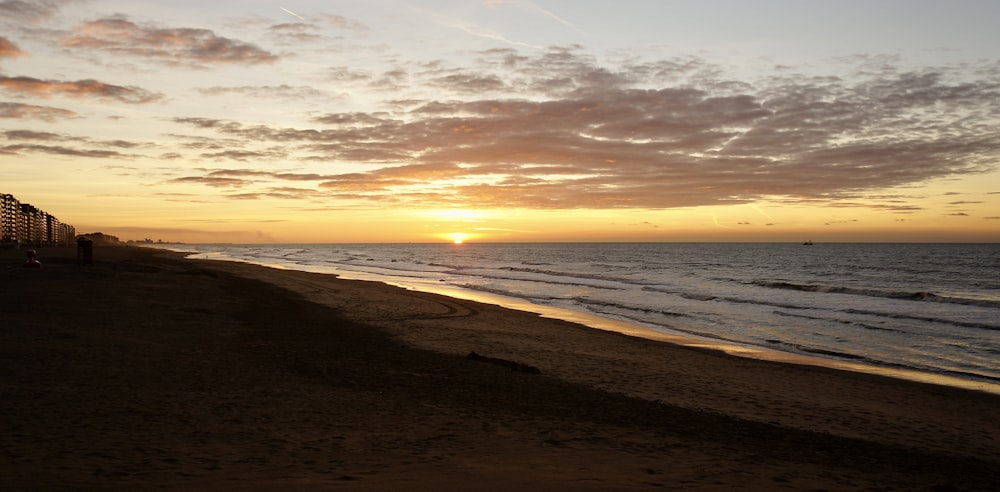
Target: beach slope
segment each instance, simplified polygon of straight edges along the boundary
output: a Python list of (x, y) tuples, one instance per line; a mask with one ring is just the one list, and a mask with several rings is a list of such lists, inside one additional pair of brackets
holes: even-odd
[(93, 265), (76, 265), (75, 248), (41, 248), (42, 269), (21, 269), (23, 251), (0, 250), (0, 476), (5, 490), (114, 489), (215, 490), (643, 490), (659, 488), (690, 490), (746, 489), (755, 490), (1000, 490), (1000, 396), (817, 367), (758, 361), (601, 331), (518, 311), (368, 282), (226, 262), (185, 260), (178, 254), (153, 249), (97, 246)]

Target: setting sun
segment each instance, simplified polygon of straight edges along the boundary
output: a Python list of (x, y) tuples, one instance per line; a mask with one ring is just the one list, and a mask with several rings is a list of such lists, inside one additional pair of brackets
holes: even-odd
[(469, 236), (468, 234), (464, 233), (451, 233), (446, 236), (455, 244), (462, 244)]

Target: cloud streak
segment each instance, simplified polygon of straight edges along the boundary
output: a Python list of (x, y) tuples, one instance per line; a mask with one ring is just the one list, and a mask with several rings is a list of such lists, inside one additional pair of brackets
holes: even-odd
[(122, 149), (135, 150), (143, 146), (139, 143), (122, 140), (116, 140), (104, 141), (49, 132), (26, 130), (9, 130), (0, 132), (0, 136), (9, 142), (15, 142), (0, 147), (0, 152), (9, 155), (21, 155), (40, 154), (101, 159), (116, 159), (135, 158), (139, 155), (123, 153)]
[(99, 50), (118, 55), (123, 55), (149, 59), (173, 65), (203, 66), (217, 64), (231, 64), (248, 65), (274, 63), (278, 57), (250, 43), (218, 36), (212, 30), (191, 28), (165, 28), (148, 25), (141, 25), (124, 18), (107, 18), (79, 25), (61, 40), (61, 45), (71, 49)]
[(36, 119), (48, 122), (54, 122), (60, 119), (65, 119), (78, 117), (78, 114), (72, 111), (58, 108), (20, 103), (4, 102), (0, 102), (0, 118), (17, 119)]
[(0, 153), (9, 154), (40, 153), (63, 156), (76, 157), (82, 157), (102, 159), (116, 158), (128, 158), (133, 156), (116, 151), (93, 149), (84, 150), (63, 146), (32, 144), (15, 144), (13, 145), (0, 146)]
[(46, 97), (54, 95), (62, 95), (79, 98), (88, 97), (103, 99), (108, 99), (130, 104), (143, 104), (160, 100), (165, 96), (134, 86), (120, 86), (106, 83), (91, 79), (73, 81), (45, 80), (24, 76), (12, 77), (0, 76), (0, 87), (8, 91), (26, 95)]

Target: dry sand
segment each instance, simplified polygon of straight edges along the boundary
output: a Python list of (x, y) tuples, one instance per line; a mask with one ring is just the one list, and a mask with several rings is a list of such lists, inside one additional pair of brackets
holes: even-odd
[(831, 369), (759, 361), (596, 330), (519, 311), (373, 283), (232, 263), (188, 260), (163, 251), (97, 245), (94, 266), (77, 266), (74, 248), (41, 248), (42, 270), (21, 269), (23, 251), (0, 250), (0, 489), (9, 490), (555, 490), (1000, 490), (1000, 396)]

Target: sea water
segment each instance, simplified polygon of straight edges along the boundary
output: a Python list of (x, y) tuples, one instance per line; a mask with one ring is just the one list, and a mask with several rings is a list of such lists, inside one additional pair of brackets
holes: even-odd
[(674, 335), (751, 354), (780, 353), (846, 363), (855, 368), (941, 376), (973, 383), (972, 387), (994, 391), (1000, 389), (1000, 244), (868, 244), (694, 243), (468, 243), (438, 244), (185, 245), (178, 247), (198, 258), (226, 259), (384, 282), (413, 289), (435, 291), (478, 299), (513, 299), (554, 312), (574, 313), (626, 323), (649, 333)]

